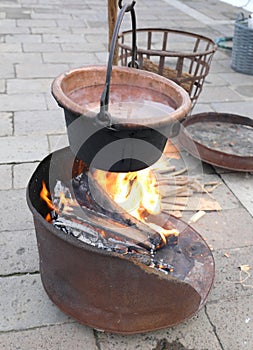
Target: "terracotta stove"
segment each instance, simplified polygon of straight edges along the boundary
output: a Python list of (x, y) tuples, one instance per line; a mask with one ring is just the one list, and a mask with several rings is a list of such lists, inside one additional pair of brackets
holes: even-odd
[[(178, 132), (180, 122), (191, 108), (189, 96), (183, 89), (171, 81), (158, 75), (133, 68), (110, 67), (119, 25), (117, 26), (107, 68), (98, 66), (86, 67), (70, 71), (56, 78), (52, 87), (52, 92), (59, 105), (64, 109), (70, 146), (52, 153), (41, 162), (35, 171), (28, 185), (27, 194), (28, 204), (33, 214), (40, 258), (40, 269), (42, 281), (47, 294), (60, 309), (80, 322), (97, 329), (126, 334), (149, 331), (175, 325), (194, 315), (204, 304), (213, 282), (214, 270), (214, 260), (206, 243), (196, 231), (182, 221), (164, 214), (149, 215), (146, 223), (142, 222), (120, 209), (107, 195), (92, 175), (97, 169), (109, 172), (137, 172), (149, 167), (160, 158), (168, 138)], [(106, 249), (79, 240), (71, 234), (64, 232), (52, 224), (52, 208), (40, 197), (43, 184), (51, 196), (58, 181), (69, 186), (71, 195), (76, 197), (79, 204), (74, 211), (85, 231), (104, 235), (119, 243), (120, 248)], [(131, 11), (133, 23), (134, 16), (133, 5), (124, 5), (119, 14), (119, 24), (125, 12)], [(167, 231), (177, 228), (179, 235), (170, 234), (163, 239), (157, 228)], [(75, 185), (79, 177), (88, 179), (82, 188)], [(79, 203), (83, 193), (86, 202)]]

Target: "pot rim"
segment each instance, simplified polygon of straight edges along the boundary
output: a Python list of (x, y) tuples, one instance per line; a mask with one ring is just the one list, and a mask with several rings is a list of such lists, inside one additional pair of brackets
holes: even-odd
[[(140, 127), (145, 126), (154, 128), (170, 124), (174, 122), (179, 121), (184, 118), (191, 108), (191, 101), (187, 92), (180, 86), (171, 80), (152, 72), (149, 72), (133, 68), (113, 66), (112, 75), (116, 73), (131, 75), (135, 80), (140, 79), (146, 79), (150, 84), (147, 89), (153, 90), (166, 96), (172, 100), (176, 105), (175, 109), (165, 116), (162, 116), (160, 119), (156, 118), (138, 118), (135, 123), (129, 123), (129, 119), (123, 118), (117, 119), (113, 117), (113, 124), (124, 124), (125, 127), (130, 127), (134, 125), (135, 129), (139, 125)], [(78, 117), (82, 115), (89, 117), (94, 117), (98, 114), (91, 111), (73, 101), (64, 91), (62, 85), (65, 79), (71, 76), (93, 71), (99, 74), (104, 73), (104, 79), (102, 83), (96, 86), (104, 86), (104, 84), (107, 67), (102, 65), (95, 65), (91, 66), (87, 66), (73, 69), (63, 73), (58, 76), (53, 80), (51, 88), (52, 95), (53, 95), (59, 106), (72, 112)], [(137, 87), (146, 88), (137, 84), (135, 86)], [(151, 84), (155, 85), (160, 88), (157, 89)], [(131, 84), (126, 81), (126, 85), (131, 85)], [(167, 94), (165, 88), (167, 87), (168, 89)], [(113, 80), (111, 84), (113, 86)], [(100, 95), (98, 101), (99, 104)]]

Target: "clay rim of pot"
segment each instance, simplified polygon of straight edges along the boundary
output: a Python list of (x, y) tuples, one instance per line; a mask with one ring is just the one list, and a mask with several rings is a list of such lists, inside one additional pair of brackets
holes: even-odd
[[(116, 118), (112, 116), (113, 124), (123, 124), (129, 127), (139, 125), (155, 128), (167, 125), (182, 120), (191, 109), (191, 102), (188, 93), (181, 87), (174, 82), (155, 73), (145, 71), (132, 68), (113, 66), (112, 73), (111, 86), (116, 85), (131, 86), (145, 90), (149, 93), (159, 94), (164, 98), (168, 97), (168, 106), (175, 109), (167, 114), (163, 111), (161, 117), (138, 118), (134, 123), (129, 123), (129, 119), (125, 118)], [(106, 66), (88, 66), (71, 70), (62, 74), (55, 78), (52, 84), (52, 94), (56, 100), (59, 106), (73, 113), (78, 117), (82, 115), (93, 118), (98, 114), (77, 103), (68, 96), (78, 89), (83, 89), (97, 86), (100, 90), (104, 88), (106, 72)], [(99, 106), (101, 93), (98, 93), (97, 100)], [(138, 102), (138, 100), (133, 97), (133, 102)], [(110, 111), (110, 103), (109, 105), (109, 113)]]

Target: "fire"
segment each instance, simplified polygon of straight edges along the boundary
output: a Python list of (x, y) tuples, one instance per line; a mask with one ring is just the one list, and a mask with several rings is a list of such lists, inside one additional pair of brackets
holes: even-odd
[(178, 236), (179, 232), (175, 229), (169, 230), (155, 224), (149, 222), (147, 219), (149, 215), (158, 215), (161, 211), (161, 196), (159, 192), (159, 187), (158, 182), (154, 174), (150, 168), (147, 168), (139, 171), (124, 173), (117, 173), (107, 172), (100, 170), (96, 170), (94, 173), (94, 177), (103, 189), (118, 205), (134, 217), (141, 221), (160, 234), (164, 243), (166, 243), (166, 238), (170, 235)]
[(176, 238), (179, 234), (179, 231), (176, 229), (172, 229), (168, 230), (163, 228), (162, 227), (157, 225), (153, 223), (148, 223), (148, 226), (152, 228), (153, 230), (157, 231), (160, 235), (164, 244), (166, 244), (167, 238), (168, 237), (171, 235), (174, 235)]
[(48, 190), (44, 181), (42, 181), (42, 191), (41, 189), (40, 195), (41, 199), (43, 199), (47, 204), (49, 208), (49, 209), (54, 210), (55, 210), (55, 207), (52, 202), (50, 198), (50, 192)]
[(95, 170), (94, 177), (100, 185), (120, 207), (136, 218), (141, 221), (145, 221), (145, 217), (149, 214), (158, 214), (161, 210), (161, 197), (159, 193), (159, 189), (157, 185), (157, 181), (155, 176), (149, 168), (137, 172), (119, 173), (105, 172), (101, 170)]
[[(42, 181), (42, 188), (40, 194), (40, 198), (46, 202), (48, 207), (51, 211), (56, 211), (54, 212), (59, 213), (59, 211), (64, 209), (65, 212), (69, 212), (73, 210), (73, 206), (77, 206), (77, 202), (71, 198), (67, 198), (63, 191), (59, 191), (58, 198), (56, 198), (57, 202), (57, 206), (52, 202), (50, 193), (48, 190), (44, 181)], [(50, 213), (48, 213), (45, 218), (46, 221), (51, 222), (52, 218)]]
[[(93, 174), (94, 178), (102, 188), (120, 207), (138, 220), (143, 222), (153, 230), (159, 233), (162, 239), (163, 244), (166, 244), (167, 237), (173, 235), (178, 236), (179, 232), (175, 229), (165, 229), (158, 225), (153, 223), (148, 219), (150, 215), (158, 215), (161, 211), (161, 195), (159, 192), (159, 185), (155, 175), (151, 168), (147, 168), (136, 172), (120, 173), (107, 172), (100, 170), (95, 170)], [(45, 218), (48, 222), (52, 222), (52, 212), (58, 214), (63, 211), (67, 214), (73, 212), (74, 208), (79, 206), (76, 200), (71, 196), (70, 192), (59, 183), (56, 184), (54, 191), (54, 201), (52, 202), (50, 194), (43, 180), (40, 196), (47, 204), (51, 212), (47, 214)]]

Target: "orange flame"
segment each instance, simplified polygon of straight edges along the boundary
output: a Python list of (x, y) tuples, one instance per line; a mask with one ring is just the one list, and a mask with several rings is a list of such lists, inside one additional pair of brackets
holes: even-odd
[[(160, 234), (164, 243), (166, 243), (166, 238), (171, 235), (178, 236), (179, 232), (175, 229), (168, 230), (146, 220), (149, 215), (158, 215), (161, 211), (161, 197), (157, 180), (150, 168), (147, 168), (136, 172), (120, 173), (107, 172), (100, 170), (96, 170), (94, 173), (94, 177), (103, 189), (115, 202), (132, 216), (141, 221)], [(58, 213), (63, 210), (67, 212), (72, 211), (74, 206), (78, 205), (75, 199), (67, 198), (62, 191), (59, 196), (59, 200), (56, 207), (50, 198), (50, 193), (47, 189), (45, 182), (43, 180), (40, 196), (47, 204), (51, 211), (53, 210)], [(51, 216), (49, 212), (45, 218), (45, 219), (51, 223)]]
[(152, 228), (153, 230), (157, 231), (160, 235), (164, 244), (166, 244), (166, 238), (170, 236), (171, 235), (173, 235), (177, 237), (179, 235), (179, 231), (176, 229), (170, 229), (170, 230), (162, 228), (162, 227), (157, 225), (153, 223), (148, 223), (148, 226)]
[[(48, 208), (52, 211), (54, 210), (55, 212), (59, 213), (59, 211), (64, 209), (64, 211), (68, 212), (73, 210), (73, 206), (77, 206), (77, 202), (71, 198), (66, 198), (65, 194), (62, 192), (60, 192), (60, 196), (59, 201), (57, 206), (54, 205), (50, 197), (50, 193), (48, 190), (44, 181), (42, 181), (42, 188), (40, 194), (41, 199), (45, 201), (47, 204)], [(45, 218), (46, 221), (51, 222), (52, 218), (50, 213), (48, 213)]]
[(54, 210), (56, 209), (52, 202), (50, 198), (50, 192), (48, 190), (44, 181), (42, 181), (42, 188), (40, 194), (41, 199), (43, 199), (47, 204), (49, 208), (49, 209)]
[(107, 172), (100, 170), (96, 170), (94, 173), (94, 177), (103, 189), (119, 206), (137, 219), (143, 222), (160, 234), (164, 243), (166, 243), (166, 237), (173, 235), (177, 236), (179, 233), (177, 229), (168, 230), (161, 227), (161, 226), (146, 221), (148, 214), (156, 215), (161, 212), (161, 196), (159, 192), (159, 186), (156, 178), (150, 167), (136, 172), (120, 173)]
[(144, 221), (147, 214), (158, 214), (161, 210), (161, 197), (159, 192), (155, 175), (148, 168), (137, 172), (119, 173), (105, 172), (101, 170), (95, 170), (94, 176), (100, 185), (110, 196), (117, 204), (137, 219), (143, 221)]
[[(42, 188), (40, 194), (41, 199), (45, 201), (47, 204), (47, 205), (51, 211), (56, 209), (52, 202), (50, 198), (50, 192), (48, 190), (44, 181), (42, 181)], [(46, 221), (50, 222), (52, 221), (51, 214), (49, 213), (48, 212), (45, 218)]]

